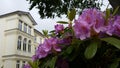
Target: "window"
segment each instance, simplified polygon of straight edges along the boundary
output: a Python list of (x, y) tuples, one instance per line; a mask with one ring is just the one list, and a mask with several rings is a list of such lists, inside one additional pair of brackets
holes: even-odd
[(22, 61), (22, 68), (24, 68), (25, 62), (26, 61)]
[(27, 40), (26, 37), (23, 41), (23, 51), (26, 51)]
[(34, 51), (36, 52), (37, 48), (36, 46)]
[(28, 33), (27, 32), (27, 24), (24, 24), (24, 32)]
[(42, 42), (42, 38), (40, 38), (40, 45)]
[(34, 40), (35, 43), (37, 39), (35, 35)]
[(28, 52), (31, 52), (31, 41), (29, 39), (28, 46)]
[(22, 37), (20, 35), (18, 38), (17, 49), (17, 50), (21, 50), (21, 49)]
[(31, 27), (29, 25), (28, 30), (28, 34), (31, 34)]
[(36, 48), (35, 46), (35, 50), (36, 52)]
[(22, 31), (22, 22), (23, 21), (19, 20), (18, 29)]
[(20, 61), (18, 59), (16, 62), (16, 68), (20, 68)]

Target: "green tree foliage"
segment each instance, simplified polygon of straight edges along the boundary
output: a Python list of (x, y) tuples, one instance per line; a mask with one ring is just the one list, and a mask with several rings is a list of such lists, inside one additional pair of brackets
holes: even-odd
[(80, 15), (80, 13), (84, 8), (88, 8), (95, 7), (100, 9), (101, 4), (102, 5), (102, 1), (104, 0), (100, 0), (101, 2), (98, 2), (98, 0), (26, 0), (29, 1), (29, 2), (31, 5), (29, 9), (31, 10), (32, 9), (35, 7), (39, 9), (39, 13), (41, 18), (54, 18), (55, 16), (60, 17), (62, 16), (60, 15), (67, 14), (67, 11), (74, 7), (76, 9), (77, 13), (79, 13)]

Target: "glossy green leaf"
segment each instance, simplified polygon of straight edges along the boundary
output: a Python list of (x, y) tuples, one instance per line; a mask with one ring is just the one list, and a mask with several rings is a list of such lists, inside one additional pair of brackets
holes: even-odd
[(119, 8), (119, 5), (115, 10), (112, 15), (114, 16), (117, 12)]
[(94, 57), (97, 51), (98, 42), (93, 41), (92, 43), (91, 41), (91, 43), (86, 49), (84, 53), (85, 57), (88, 59), (90, 59)]
[(119, 62), (117, 61), (115, 62), (110, 65), (110, 68), (118, 68), (119, 64)]
[(57, 23), (64, 24), (68, 24), (68, 22), (62, 21), (57, 21)]
[(116, 38), (112, 37), (107, 37), (109, 38), (104, 38), (100, 39), (114, 46), (119, 49), (120, 49), (120, 40)]
[(68, 19), (71, 21), (75, 18), (76, 12), (75, 8), (70, 11), (68, 11)]
[(72, 52), (73, 48), (72, 44), (71, 46), (69, 46), (66, 50), (67, 54), (70, 54)]
[(49, 67), (51, 68), (55, 68), (55, 64), (57, 59), (57, 56), (56, 56), (54, 57), (53, 57), (49, 63)]

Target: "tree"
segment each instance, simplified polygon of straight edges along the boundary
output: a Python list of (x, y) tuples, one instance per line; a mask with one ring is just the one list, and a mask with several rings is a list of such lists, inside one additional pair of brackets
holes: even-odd
[(68, 13), (66, 12), (74, 7), (75, 9), (76, 7), (77, 13), (80, 13), (84, 8), (88, 8), (95, 7), (99, 9), (101, 8), (99, 7), (103, 4), (102, 3), (103, 0), (100, 1), (102, 2), (98, 2), (97, 0), (26, 0), (29, 1), (31, 5), (30, 10), (34, 8), (35, 7), (39, 9), (39, 13), (41, 18), (47, 18), (45, 17), (50, 18), (54, 18), (56, 16), (61, 17), (61, 15), (66, 14)]

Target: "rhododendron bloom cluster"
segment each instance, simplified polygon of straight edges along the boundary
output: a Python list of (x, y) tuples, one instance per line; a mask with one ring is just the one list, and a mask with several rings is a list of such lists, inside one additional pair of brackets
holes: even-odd
[(32, 67), (28, 64), (24, 65), (24, 68), (30, 68)]
[(55, 32), (58, 33), (64, 30), (64, 26), (60, 24), (56, 24), (58, 25), (55, 25)]
[(35, 54), (32, 58), (33, 60), (40, 59), (45, 57), (53, 51), (60, 52), (61, 50), (61, 48), (58, 44), (58, 39), (56, 38), (48, 38), (50, 39), (45, 39), (44, 43), (39, 45), (39, 47), (37, 49)]
[(92, 8), (90, 9), (85, 9), (81, 15), (80, 15), (78, 19), (74, 21), (75, 23), (75, 25), (73, 26), (75, 34), (76, 37), (82, 40), (89, 38), (93, 36), (98, 35), (99, 37), (99, 34), (103, 33), (111, 36), (114, 35), (120, 36), (120, 16), (118, 16), (110, 17), (108, 21), (106, 23), (105, 18), (105, 14), (102, 12), (94, 8), (95, 9)]

